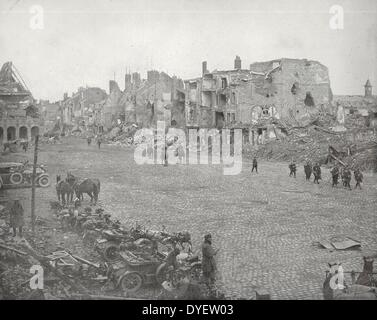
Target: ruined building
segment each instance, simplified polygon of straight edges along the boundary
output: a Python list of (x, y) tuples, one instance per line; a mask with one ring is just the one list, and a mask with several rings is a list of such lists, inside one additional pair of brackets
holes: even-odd
[(74, 126), (81, 125), (89, 126), (92, 125), (96, 125), (101, 120), (102, 108), (107, 98), (107, 94), (105, 90), (97, 87), (85, 87), (87, 88), (80, 87), (76, 92), (74, 92), (70, 98), (66, 92), (64, 95), (63, 101), (61, 103), (62, 115), (63, 123)]
[(346, 129), (350, 129), (356, 127), (360, 130), (364, 127), (366, 129), (368, 128), (373, 129), (377, 128), (377, 96), (373, 95), (373, 86), (368, 78), (364, 86), (364, 95), (338, 95), (334, 96), (334, 104), (337, 109), (338, 118), (343, 120), (340, 121)]
[(33, 137), (38, 134), (43, 126), (43, 122), (40, 118), (33, 96), (27, 87), (20, 74), (11, 62), (6, 62), (2, 67), (0, 71), (0, 144), (4, 142), (11, 141), (18, 139), (22, 139), (29, 140)]
[(134, 123), (146, 127), (153, 126), (157, 120), (165, 120), (168, 125), (185, 126), (184, 111), (184, 100), (183, 81), (174, 76), (172, 77), (165, 73), (150, 69), (147, 73), (147, 79), (141, 79), (140, 73), (125, 74), (125, 88), (122, 92), (115, 81), (110, 81), (110, 93), (103, 110), (104, 116), (104, 124), (106, 128), (110, 128), (118, 121), (124, 122), (129, 124)]
[(331, 110), (332, 95), (327, 67), (316, 61), (284, 58), (265, 62), (258, 62), (251, 64), (249, 69), (242, 69), (240, 56), (236, 56), (234, 63), (234, 69), (222, 71), (208, 71), (206, 61), (202, 65), (202, 77), (185, 81), (186, 101), (186, 127), (249, 128), (251, 141), (276, 137), (279, 128), (285, 125), (296, 126), (301, 126), (311, 122), (320, 112)]

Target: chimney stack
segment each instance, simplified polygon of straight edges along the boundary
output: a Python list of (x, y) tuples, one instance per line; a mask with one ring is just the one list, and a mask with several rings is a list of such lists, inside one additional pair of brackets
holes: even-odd
[(239, 56), (237, 55), (234, 61), (234, 69), (238, 69), (236, 70), (242, 69), (241, 66), (241, 60)]
[(202, 75), (206, 74), (207, 72), (208, 74), (207, 65), (207, 61), (203, 61), (202, 64)]

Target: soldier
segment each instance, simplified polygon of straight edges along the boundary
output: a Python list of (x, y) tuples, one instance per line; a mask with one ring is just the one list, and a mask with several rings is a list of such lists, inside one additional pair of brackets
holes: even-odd
[(351, 186), (350, 185), (351, 179), (352, 177), (351, 172), (348, 166), (347, 165), (344, 169), (344, 186), (350, 190), (351, 190)]
[(338, 185), (339, 175), (339, 169), (337, 165), (336, 165), (332, 168), (331, 172), (332, 178), (332, 187), (336, 186)]
[(256, 172), (257, 174), (258, 172), (258, 168), (257, 170), (258, 165), (256, 157), (253, 158), (252, 168), (252, 172), (253, 172), (255, 168)]
[(102, 142), (101, 137), (101, 136), (98, 136), (97, 141), (98, 148), (99, 150)]
[(317, 162), (313, 168), (314, 179), (314, 183), (320, 184), (319, 183), (320, 178), (321, 180), (321, 169), (319, 163)]
[(22, 237), (22, 233), (24, 224), (24, 210), (19, 200), (15, 200), (13, 203), (12, 207), (10, 209), (10, 226), (12, 227), (13, 231), (13, 236), (16, 237), (17, 233), (17, 227), (19, 232), (19, 236)]
[(212, 246), (212, 239), (211, 234), (208, 234), (204, 236), (204, 242), (202, 246), (202, 266), (203, 276), (206, 283), (209, 288), (211, 288), (215, 281), (217, 268), (215, 258), (216, 253), (217, 255), (218, 249), (214, 250)]
[(304, 169), (306, 177), (306, 181), (309, 181), (312, 173), (312, 167), (309, 161), (308, 160), (304, 166)]
[(359, 168), (356, 168), (354, 171), (354, 177), (356, 181), (355, 189), (359, 186), (360, 190), (361, 188), (362, 190), (360, 182), (361, 184), (363, 180), (363, 175)]
[(291, 177), (293, 175), (295, 179), (296, 177), (296, 168), (297, 170), (296, 164), (294, 159), (289, 166), (290, 170), (290, 172), (289, 176)]

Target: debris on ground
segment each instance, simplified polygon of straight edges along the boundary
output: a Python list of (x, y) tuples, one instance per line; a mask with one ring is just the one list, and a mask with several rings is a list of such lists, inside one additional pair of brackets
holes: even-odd
[[(4, 208), (0, 221), (0, 295), (1, 299), (161, 299), (174, 297), (180, 299), (224, 299), (224, 295), (214, 287), (209, 288), (202, 282), (200, 257), (192, 252), (191, 235), (187, 231), (177, 232), (168, 232), (164, 230), (151, 230), (140, 225), (126, 226), (115, 220), (101, 208), (97, 208), (93, 213), (90, 207), (82, 208), (75, 214), (71, 206), (63, 206), (53, 200), (50, 204), (54, 218), (42, 219), (38, 217), (36, 227), (38, 231), (34, 234), (25, 230), (25, 238), (12, 237), (8, 223), (4, 217)], [(44, 272), (44, 290), (30, 290), (30, 268), (34, 265), (42, 265)]]

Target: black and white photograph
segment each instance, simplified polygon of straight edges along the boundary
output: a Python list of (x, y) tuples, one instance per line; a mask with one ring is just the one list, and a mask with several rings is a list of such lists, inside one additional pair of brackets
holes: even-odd
[[(210, 315), (235, 316), (238, 301), (246, 299), (251, 307), (254, 300), (377, 300), (377, 0), (327, 0), (155, 0), (0, 0), (0, 300), (111, 300), (132, 301), (139, 306), (134, 318), (157, 315), (169, 318)], [(167, 301), (191, 301), (181, 308)]]

